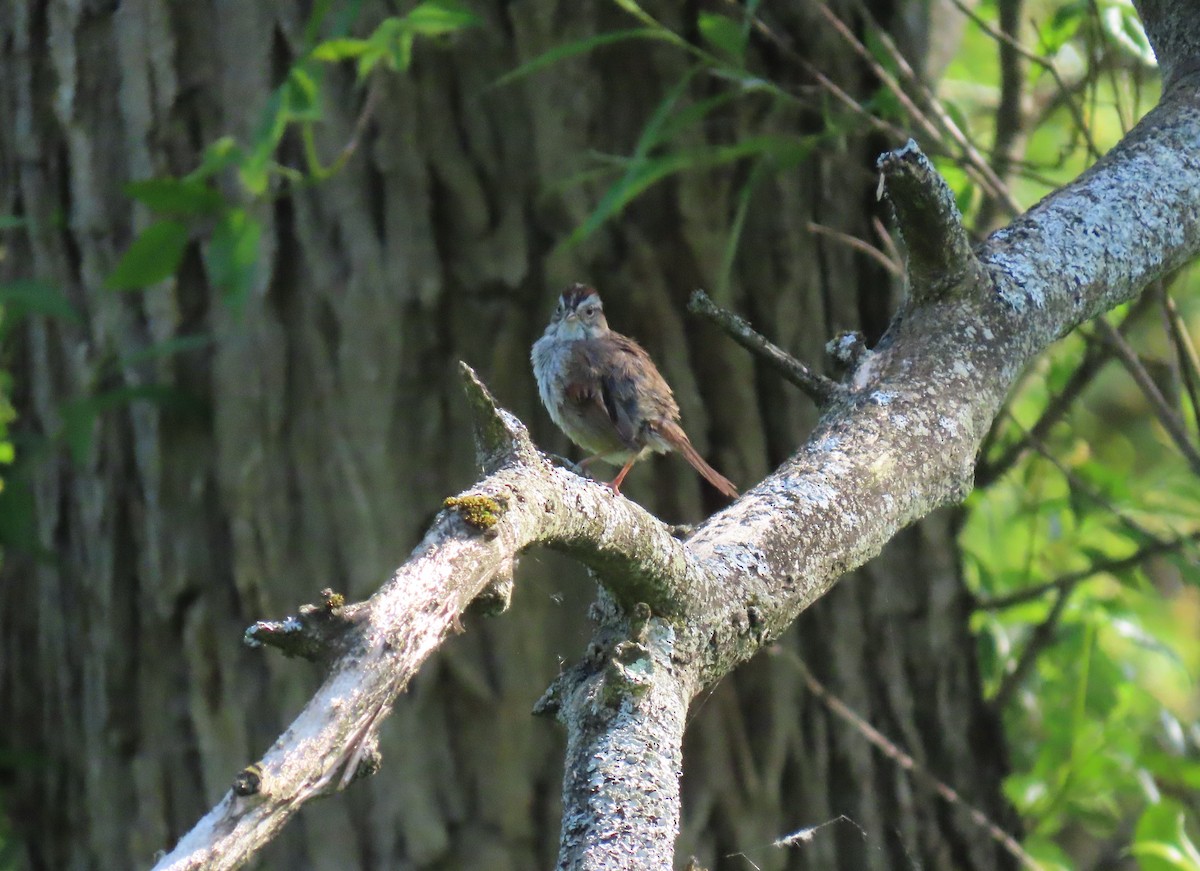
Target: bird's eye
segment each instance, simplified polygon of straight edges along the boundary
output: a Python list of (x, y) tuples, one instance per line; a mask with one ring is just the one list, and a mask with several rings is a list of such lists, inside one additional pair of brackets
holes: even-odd
[(594, 305), (588, 305), (585, 309), (584, 313), (588, 317), (594, 317), (597, 312), (597, 307)]

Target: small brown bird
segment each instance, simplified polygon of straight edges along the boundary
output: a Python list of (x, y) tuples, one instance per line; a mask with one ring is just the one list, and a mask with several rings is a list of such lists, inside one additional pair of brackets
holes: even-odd
[(585, 465), (597, 459), (622, 467), (609, 486), (616, 492), (635, 462), (651, 452), (679, 452), (714, 487), (730, 498), (737, 498), (738, 490), (699, 455), (678, 423), (680, 413), (671, 390), (644, 349), (633, 340), (609, 329), (599, 295), (593, 288), (576, 283), (564, 291), (544, 335), (533, 345), (531, 358), (540, 396), (553, 420), (571, 440), (594, 455), (583, 461)]

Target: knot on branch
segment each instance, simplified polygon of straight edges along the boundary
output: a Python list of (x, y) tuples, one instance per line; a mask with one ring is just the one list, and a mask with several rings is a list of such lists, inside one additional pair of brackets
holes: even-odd
[(281, 650), (286, 656), (303, 658), (312, 661), (326, 660), (345, 651), (350, 646), (354, 628), (365, 614), (366, 604), (345, 605), (345, 596), (328, 588), (321, 590), (322, 603), (318, 605), (307, 604), (300, 607), (297, 615), (288, 617), (281, 621), (259, 621), (245, 631), (243, 640), (246, 645), (255, 648), (270, 646)]
[(235, 778), (231, 788), (234, 794), (239, 797), (248, 797), (259, 794), (262, 790), (263, 769), (260, 763), (253, 763), (242, 770)]
[(471, 367), (461, 360), (459, 364), (464, 388), (470, 409), (478, 459), (482, 472), (490, 474), (517, 457), (531, 462), (537, 453), (526, 428), (514, 415), (499, 407), (495, 399)]
[(908, 249), (908, 275), (911, 297), (917, 301), (937, 299), (952, 291), (969, 272), (978, 268), (953, 192), (914, 140), (910, 139), (904, 147), (883, 153), (876, 162), (880, 174), (880, 197), (886, 191), (894, 212), (897, 225)]
[(607, 665), (604, 684), (604, 703), (610, 707), (617, 707), (625, 697), (631, 694), (635, 696), (642, 695), (648, 690), (654, 669), (654, 664), (650, 649), (643, 643), (636, 641), (623, 641), (615, 645), (612, 656)]

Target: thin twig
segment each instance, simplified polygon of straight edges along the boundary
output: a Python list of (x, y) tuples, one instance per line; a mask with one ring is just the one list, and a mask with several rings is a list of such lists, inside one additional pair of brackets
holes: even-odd
[[(1045, 439), (1053, 428), (1066, 414), (1115, 353), (1108, 345), (1096, 343), (1088, 346), (1081, 361), (1059, 393), (1050, 400), (1041, 415), (1028, 432), (1038, 439)], [(1022, 458), (1030, 448), (1030, 440), (1024, 436), (1009, 446), (994, 460), (980, 463), (976, 473), (976, 487), (986, 487), (1003, 475)], [(1133, 305), (1117, 328), (1122, 333), (1126, 333), (1149, 307), (1149, 299), (1144, 293)], [(979, 453), (981, 457), (987, 457), (999, 427), (994, 425)], [(1007, 408), (998, 418), (1012, 419)], [(1019, 393), (1019, 387), (1013, 394)]]
[(873, 228), (880, 239), (881, 243), (886, 251), (886, 256), (893, 262), (902, 264), (904, 260), (899, 248), (892, 236), (878, 216), (872, 216), (871, 220)]
[[(870, 52), (835, 14), (822, 4), (819, 8), (831, 25), (871, 70), (880, 81), (893, 95), (925, 135), (935, 142), (943, 152), (950, 153), (951, 149), (947, 145), (947, 138), (932, 120), (923, 112), (895, 78), (872, 56)], [(1000, 191), (988, 177), (992, 172), (980, 156), (978, 162), (972, 159), (970, 153), (965, 153), (960, 162), (968, 176), (986, 191), (995, 196), (1000, 196)]]
[(902, 261), (895, 261), (879, 249), (856, 237), (810, 221), (806, 226), (811, 233), (823, 235), (841, 242), (873, 259), (892, 275), (898, 278), (904, 277), (904, 269)]
[(1116, 354), (1149, 402), (1157, 418), (1181, 452), (1194, 473), (1200, 475), (1200, 453), (1192, 442), (1181, 420), (1167, 402), (1136, 354), (1122, 335), (1102, 318), (1097, 322), (1104, 339), (1113, 345)]
[(1163, 295), (1163, 303), (1166, 313), (1168, 329), (1177, 352), (1179, 368), (1192, 406), (1192, 410), (1197, 430), (1200, 431), (1200, 358), (1180, 315), (1173, 299), (1164, 288)]
[(1053, 643), (1056, 629), (1071, 593), (1080, 580), (1059, 587), (1058, 595), (1050, 612), (1045, 619), (1035, 627), (1013, 670), (1006, 675), (990, 702), (994, 710), (1000, 712), (1007, 707), (1013, 695), (1031, 671), (1042, 651)]
[(1115, 505), (1104, 495), (1092, 487), (1054, 455), (1047, 445), (1031, 433), (1026, 432), (1026, 438), (1031, 446), (1046, 460), (1052, 464), (1064, 476), (1071, 491), (1084, 497), (1103, 508), (1114, 516), (1119, 523), (1131, 532), (1153, 543), (1162, 543), (1163, 539), (1147, 529)]
[(1085, 120), (1082, 111), (1072, 98), (1072, 92), (1066, 84), (1053, 61), (1027, 49), (1014, 37), (995, 28), (979, 16), (961, 0), (951, 0), (952, 4), (982, 30), (994, 39), (1008, 46), (1027, 60), (1043, 68), (1055, 81), (1063, 102), (1070, 112), (1076, 127), (1085, 138), (1090, 156), (1097, 160), (1101, 154), (1092, 137), (1090, 129)]
[(769, 364), (787, 380), (799, 388), (821, 406), (826, 406), (841, 395), (843, 389), (837, 382), (812, 370), (754, 330), (745, 319), (716, 305), (704, 291), (697, 289), (692, 295), (689, 305), (689, 310), (708, 319), (717, 325), (739, 344)]
[(880, 118), (865, 108), (844, 90), (813, 65), (806, 62), (801, 62), (805, 69), (813, 76), (816, 81), (836, 99), (856, 114), (860, 115), (874, 128), (900, 141), (906, 140), (909, 136), (908, 132), (895, 125)]
[[(998, 7), (1000, 32), (1009, 38), (997, 41), (997, 51), (1000, 70), (1000, 98), (994, 113), (994, 138), (991, 153), (991, 166), (998, 177), (1008, 182), (1024, 139), (1025, 118), (1022, 106), (1026, 79), (1023, 53), (1014, 47), (1020, 22), (1022, 0), (1000, 0)], [(991, 227), (999, 204), (991, 197), (982, 201), (976, 215), (976, 225), (983, 228)]]
[(336, 165), (341, 166), (357, 150), (369, 122), (373, 116), (378, 103), (384, 77), (377, 75), (371, 80), (363, 106), (356, 120), (351, 139), (347, 143), (339, 154), (335, 161)]
[[(1014, 216), (1022, 213), (1022, 208), (1013, 197), (1006, 184), (999, 178), (968, 136), (964, 133), (933, 92), (912, 67), (908, 60), (895, 44), (885, 28), (879, 26), (865, 6), (859, 3), (860, 12), (875, 25), (875, 36), (901, 72), (910, 82), (944, 131), (961, 149), (968, 169), (973, 168), (978, 182)], [(872, 71), (881, 77), (901, 102), (912, 105), (917, 117), (922, 115), (900, 85), (873, 57), (867, 48), (850, 31), (848, 27), (825, 5), (819, 7), (825, 16), (844, 38), (857, 44), (855, 50), (864, 60), (873, 65)]]
[(1003, 610), (1038, 599), (1050, 592), (1072, 587), (1076, 584), (1100, 574), (1117, 572), (1136, 567), (1150, 557), (1177, 551), (1200, 540), (1200, 530), (1172, 540), (1155, 541), (1139, 549), (1129, 556), (1099, 561), (1082, 570), (1065, 574), (1053, 580), (1009, 594), (975, 602), (974, 609), (980, 611), (996, 611)]
[(869, 743), (898, 766), (932, 789), (949, 804), (962, 810), (995, 841), (1025, 867), (1039, 871), (1043, 867), (1027, 853), (1011, 834), (1005, 831), (980, 810), (969, 803), (953, 788), (930, 772), (848, 706), (816, 679), (803, 660), (795, 653), (775, 645), (769, 650), (772, 655), (793, 665), (799, 672), (809, 690), (832, 713), (847, 722)]

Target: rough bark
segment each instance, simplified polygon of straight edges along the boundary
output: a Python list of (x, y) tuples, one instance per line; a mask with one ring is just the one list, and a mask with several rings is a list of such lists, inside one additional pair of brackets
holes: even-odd
[[(308, 671), (237, 645), (245, 624), (288, 612), (327, 585), (362, 599), (399, 563), (443, 498), (473, 479), (469, 426), (451, 363), (464, 355), (546, 446), (566, 450), (538, 409), (525, 357), (557, 287), (583, 277), (600, 283), (621, 329), (647, 340), (679, 395), (690, 435), (735, 481), (752, 483), (790, 454), (813, 423), (811, 407), (711, 330), (685, 320), (686, 296), (716, 273), (737, 194), (736, 173), (690, 176), (660, 188), (580, 250), (551, 251), (595, 202), (596, 188), (556, 188), (586, 149), (627, 152), (657, 98), (646, 83), (679, 75), (684, 61), (667, 50), (617, 46), (510, 89), (483, 91), (497, 76), (555, 43), (626, 23), (609, 6), (549, 3), (487, 7), (488, 24), (445, 53), (421, 52), (412, 78), (390, 82), (367, 146), (333, 182), (265, 208), (264, 266), (252, 297), (235, 313), (211, 296), (194, 252), (177, 281), (138, 297), (99, 290), (120, 249), (146, 220), (119, 191), (123, 180), (193, 167), (200, 146), (225, 133), (245, 134), (300, 35), (300, 8), (141, 2), (120, 5), (19, 3), (0, 8), (0, 85), (10, 125), (0, 132), (0, 210), (29, 216), (33, 230), (11, 242), (2, 275), (34, 274), (63, 288), (84, 315), (84, 325), (29, 321), (16, 360), (27, 433), (56, 434), (63, 402), (106, 378), (120, 386), (162, 379), (205, 398), (209, 411), (192, 417), (140, 403), (102, 417), (85, 463), (43, 462), (31, 476), (39, 538), (58, 558), (41, 565), (8, 552), (0, 610), (6, 647), (0, 682), (5, 735), (20, 755), (12, 804), (32, 867), (135, 867), (175, 840), (271, 742), (312, 692)], [(299, 816), (267, 854), (272, 867), (546, 867), (558, 842), (559, 737), (527, 709), (583, 642), (581, 581), (548, 555), (523, 561), (514, 614), (490, 624), (475, 621), (412, 684), (380, 738), (384, 773)], [(1004, 856), (806, 697), (784, 665), (760, 662), (719, 686), (690, 724), (682, 851), (696, 849), (707, 863), (845, 812), (853, 821), (798, 849), (754, 855), (760, 867), (1004, 867)], [(950, 545), (954, 519), (945, 514), (896, 538), (890, 560), (872, 564), (800, 622), (796, 641), (823, 680), (981, 806), (997, 813), (1003, 750), (980, 703), (963, 592)], [(802, 232), (809, 220), (861, 234), (874, 185), (869, 163), (879, 145), (856, 141), (763, 188), (763, 207), (751, 211), (731, 297), (722, 300), (810, 361), (835, 331), (857, 327), (876, 337), (888, 320), (890, 286), (865, 259)], [(631, 480), (628, 492), (665, 518), (700, 518), (706, 497), (687, 469), (667, 461)], [(1007, 323), (1085, 313), (1068, 299), (1026, 281), (989, 310)], [(861, 74), (845, 56), (820, 57), (817, 19), (791, 11), (779, 23), (821, 68), (852, 84)], [(187, 357), (102, 367), (156, 340), (199, 330), (215, 334), (211, 349)], [(924, 496), (893, 492), (887, 522), (901, 524), (961, 487), (970, 452), (939, 459), (958, 481)], [(349, 138), (358, 105), (348, 82), (336, 82), (321, 143), (332, 152)], [(883, 543), (884, 533), (841, 556), (795, 568), (824, 582)], [(899, 407), (867, 404), (865, 438), (891, 431)], [(970, 316), (955, 309), (907, 319), (899, 345), (938, 319)], [(937, 396), (977, 386), (950, 367)], [(947, 433), (940, 419), (917, 416), (905, 433)], [(780, 542), (767, 542), (771, 557), (809, 561)], [(877, 506), (864, 494), (843, 506), (865, 515)], [(785, 470), (797, 476), (819, 456), (808, 451)], [(962, 334), (930, 350), (951, 360)], [(779, 129), (805, 128), (817, 118), (785, 117)], [(727, 136), (757, 120), (731, 117)], [(946, 416), (974, 433), (979, 420)], [(769, 626), (780, 633), (797, 604)]]

